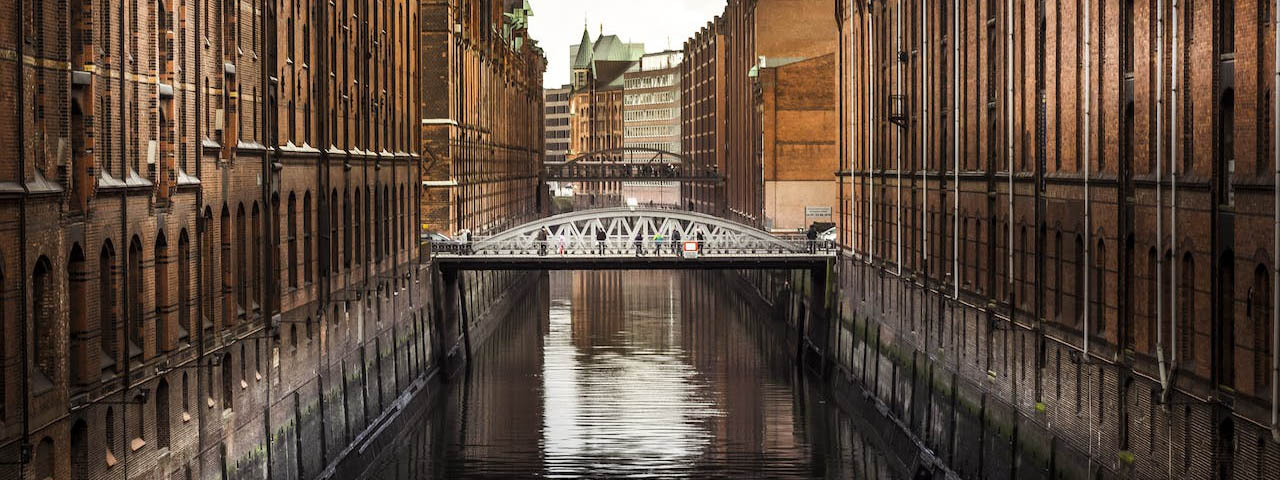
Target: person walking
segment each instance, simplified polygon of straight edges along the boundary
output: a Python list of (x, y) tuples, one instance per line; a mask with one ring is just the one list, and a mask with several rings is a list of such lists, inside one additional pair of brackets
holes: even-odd
[(643, 256), (644, 252), (643, 243), (644, 239), (641, 233), (636, 233), (634, 239), (635, 255), (638, 257)]
[(597, 230), (596, 235), (597, 246), (598, 250), (598, 254), (602, 256), (605, 255), (606, 245), (606, 233), (602, 230)]
[(674, 255), (679, 256), (681, 252), (681, 236), (679, 231), (674, 231), (672, 235), (672, 251)]
[(664, 252), (663, 244), (665, 237), (660, 233), (655, 233), (653, 240), (655, 248), (655, 253), (660, 256)]
[(696, 235), (696, 240), (697, 250), (700, 256), (703, 253), (704, 239), (703, 233), (699, 231)]
[(810, 225), (810, 226), (806, 234), (808, 250), (810, 254), (816, 254), (816, 247), (817, 231), (815, 225)]
[(545, 256), (547, 252), (547, 231), (545, 227), (539, 231), (537, 238), (538, 248), (540, 256)]

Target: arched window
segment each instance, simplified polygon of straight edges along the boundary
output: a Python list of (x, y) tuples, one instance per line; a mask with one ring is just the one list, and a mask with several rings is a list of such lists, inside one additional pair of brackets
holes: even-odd
[(1253, 352), (1254, 388), (1255, 397), (1264, 398), (1270, 398), (1270, 369), (1272, 332), (1271, 327), (1271, 286), (1267, 268), (1265, 264), (1259, 264), (1254, 271), (1253, 285), (1250, 291), (1249, 308), (1249, 314), (1252, 321), (1252, 334), (1254, 338)]
[(364, 211), (362, 208), (361, 195), (360, 189), (356, 187), (354, 195), (354, 203), (352, 217), (352, 225), (353, 231), (351, 235), (352, 239), (352, 254), (357, 267), (365, 258), (362, 254), (362, 250), (370, 248), (364, 240), (365, 238), (362, 234), (362, 230), (361, 217)]
[(55, 472), (55, 463), (57, 456), (52, 439), (48, 437), (44, 437), (39, 443), (36, 448), (32, 466), (34, 474), (34, 478), (38, 480), (53, 480)]
[(313, 241), (312, 204), (311, 194), (308, 190), (304, 195), (302, 210), (303, 214), (303, 280), (305, 284), (309, 284), (313, 282)]
[(1028, 266), (1031, 262), (1031, 253), (1028, 247), (1028, 238), (1025, 224), (1020, 230), (1019, 251), (1017, 257), (1019, 265), (1018, 274), (1018, 296), (1020, 305), (1024, 308), (1029, 306), (1028, 297), (1030, 297), (1028, 287), (1030, 276), (1028, 270)]
[[(353, 227), (352, 223), (353, 219), (349, 191), (344, 188), (342, 201), (343, 223), (343, 265), (347, 268), (351, 267), (353, 256), (353, 245), (352, 241)], [(357, 190), (357, 204), (359, 200), (359, 193)]]
[(73, 245), (68, 260), (67, 269), (68, 289), (68, 300), (70, 311), (69, 328), (67, 334), (67, 343), (69, 350), (67, 369), (69, 383), (77, 386), (85, 384), (90, 376), (86, 354), (87, 346), (80, 338), (89, 331), (87, 305), (87, 285), (88, 275), (85, 255), (79, 243)]
[(398, 241), (397, 250), (403, 252), (406, 247), (407, 233), (413, 229), (407, 227), (407, 204), (405, 187), (402, 183), (399, 188), (399, 216), (397, 224), (397, 237)]
[(1234, 314), (1236, 301), (1234, 283), (1234, 254), (1229, 250), (1222, 254), (1219, 267), (1220, 283), (1219, 322), (1215, 334), (1217, 343), (1216, 347), (1215, 376), (1218, 384), (1230, 388), (1235, 388), (1235, 321)]
[(382, 223), (380, 236), (382, 249), (378, 259), (384, 258), (391, 254), (392, 242), (391, 240), (392, 230), (391, 220), (393, 216), (390, 201), (390, 188), (384, 184), (383, 188), (381, 201), (381, 221)]
[(140, 359), (143, 353), (144, 313), (143, 299), (144, 285), (141, 263), (143, 254), (141, 238), (135, 235), (131, 239), (128, 253), (126, 259), (127, 265), (128, 289), (125, 293), (128, 300), (128, 323), (126, 327), (128, 343), (128, 359)]
[(1119, 345), (1130, 350), (1135, 349), (1134, 332), (1136, 325), (1136, 297), (1137, 285), (1135, 279), (1136, 246), (1134, 235), (1128, 234), (1125, 241), (1125, 261), (1118, 267), (1123, 271), (1124, 279), (1123, 291), (1124, 297), (1124, 318), (1118, 322), (1118, 329)]
[(248, 252), (246, 241), (248, 236), (246, 214), (243, 202), (237, 206), (236, 218), (234, 263), (236, 271), (234, 285), (237, 311), (234, 317), (241, 318), (246, 314), (248, 304), (247, 258)]
[(250, 228), (249, 247), (246, 251), (246, 255), (249, 283), (248, 303), (251, 307), (251, 311), (256, 314), (260, 313), (261, 306), (258, 304), (262, 294), (262, 282), (261, 274), (262, 268), (262, 252), (263, 238), (261, 234), (261, 218), (259, 205), (256, 201), (252, 203)]
[(154, 278), (155, 314), (155, 329), (156, 351), (163, 352), (171, 350), (172, 315), (173, 307), (170, 303), (169, 292), (170, 285), (169, 268), (170, 258), (166, 239), (163, 231), (159, 231), (156, 237), (154, 254), (155, 258)]
[(233, 378), (232, 361), (230, 353), (224, 353), (221, 359), (221, 366), (222, 400), (223, 408), (228, 410), (233, 409)]
[(89, 480), (89, 470), (90, 472), (88, 451), (89, 449), (87, 425), (84, 420), (77, 420), (71, 428), (70, 448), (71, 480)]
[(329, 252), (328, 272), (337, 272), (339, 263), (338, 226), (339, 226), (338, 217), (339, 219), (338, 208), (339, 204), (336, 188), (331, 192), (331, 198), (328, 206), (329, 228), (329, 233), (327, 241)]
[(1220, 423), (1218, 429), (1218, 434), (1215, 443), (1214, 462), (1217, 475), (1215, 478), (1226, 479), (1234, 478), (1234, 457), (1236, 437), (1234, 429), (1234, 421), (1230, 418), (1225, 418)]
[(298, 333), (296, 324), (290, 324), (290, 345), (292, 353), (296, 353), (298, 345)]
[(115, 460), (114, 453), (119, 451), (118, 438), (116, 434), (116, 424), (114, 412), (114, 407), (108, 406), (105, 414), (104, 421), (105, 436), (107, 455), (110, 460), (109, 463), (113, 463)]
[(1097, 245), (1095, 256), (1094, 286), (1094, 303), (1095, 307), (1094, 324), (1094, 333), (1101, 336), (1106, 334), (1106, 315), (1107, 311), (1106, 306), (1106, 259), (1105, 244), (1103, 239), (1099, 239)]
[(1074, 284), (1073, 294), (1074, 296), (1074, 310), (1073, 314), (1075, 318), (1077, 326), (1080, 325), (1085, 313), (1084, 302), (1085, 264), (1083, 236), (1077, 233), (1075, 240)]
[(147, 398), (138, 392), (130, 401), (127, 407), (128, 416), (124, 419), (128, 428), (130, 441), (130, 451), (135, 451), (143, 445), (145, 445), (145, 406), (147, 402)]
[(213, 318), (215, 314), (214, 299), (216, 298), (215, 287), (220, 279), (214, 266), (215, 257), (214, 226), (211, 207), (206, 207), (203, 225), (200, 225), (199, 232), (201, 236), (201, 256), (200, 260), (203, 264), (203, 283), (202, 308), (199, 316), (202, 329), (211, 329), (213, 325)]
[(103, 370), (114, 372), (116, 363), (120, 361), (119, 354), (119, 336), (117, 299), (119, 294), (116, 286), (114, 270), (115, 262), (115, 249), (109, 240), (105, 240), (100, 251), (98, 269), (98, 305), (97, 312), (99, 317), (100, 339), (100, 345), (103, 357), (101, 362)]
[(160, 379), (156, 390), (155, 403), (155, 417), (157, 448), (170, 448), (170, 395), (168, 383), (164, 379)]
[(287, 238), (288, 246), (287, 250), (288, 276), (289, 286), (296, 289), (299, 285), (298, 270), (298, 233), (296, 195), (290, 192), (287, 202)]
[(57, 318), (57, 296), (53, 279), (52, 266), (47, 256), (41, 256), (36, 263), (32, 278), (32, 307), (33, 317), (31, 329), (34, 335), (33, 346), (36, 363), (31, 382), (36, 393), (41, 393), (53, 387), (57, 377), (57, 364), (60, 360), (54, 335)]
[(178, 312), (177, 319), (178, 341), (185, 343), (190, 343), (190, 332), (198, 328), (194, 323), (191, 313), (193, 306), (191, 299), (190, 239), (185, 228), (180, 231), (177, 261), (177, 282)]
[(1178, 330), (1178, 357), (1186, 362), (1193, 369), (1194, 353), (1193, 343), (1195, 336), (1194, 328), (1195, 304), (1195, 265), (1191, 252), (1186, 252), (1183, 257), (1181, 271), (1181, 284), (1179, 290), (1180, 316)]
[(1054, 308), (1055, 320), (1062, 322), (1062, 308), (1064, 284), (1063, 283), (1063, 250), (1062, 246), (1063, 240), (1061, 230), (1055, 230), (1054, 249)]

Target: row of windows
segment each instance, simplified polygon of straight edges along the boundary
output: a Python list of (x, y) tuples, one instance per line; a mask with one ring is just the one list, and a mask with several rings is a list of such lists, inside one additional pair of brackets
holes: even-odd
[(678, 109), (674, 108), (663, 108), (659, 109), (635, 110), (629, 110), (624, 113), (624, 120), (627, 122), (650, 121), (656, 121), (671, 120), (677, 117)]
[(624, 89), (638, 89), (667, 87), (674, 85), (676, 82), (676, 77), (674, 73), (662, 75), (627, 78), (624, 83)]
[(680, 131), (678, 125), (652, 125), (648, 126), (629, 126), (625, 128), (625, 136), (630, 137), (643, 137), (672, 136), (679, 135)]
[(624, 96), (624, 103), (626, 106), (639, 105), (647, 105), (661, 103), (671, 103), (677, 100), (675, 92), (668, 91), (663, 92), (636, 94), (629, 94)]
[(562, 105), (549, 105), (544, 108), (544, 112), (549, 115), (556, 114), (565, 114), (569, 113), (569, 107), (566, 103)]

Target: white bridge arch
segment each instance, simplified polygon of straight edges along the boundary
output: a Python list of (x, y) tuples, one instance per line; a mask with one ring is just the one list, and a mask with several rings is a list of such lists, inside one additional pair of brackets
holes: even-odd
[[(602, 248), (609, 253), (630, 253), (638, 236), (645, 248), (675, 247), (670, 242), (677, 237), (682, 241), (700, 240), (706, 254), (810, 254), (811, 247), (803, 236), (781, 237), (749, 226), (700, 213), (673, 209), (635, 208), (621, 207), (577, 211), (549, 217), (528, 223), (490, 237), (476, 237), (470, 248), (472, 254), (481, 255), (489, 254), (504, 255), (528, 253), (546, 247), (557, 253), (561, 250), (569, 254), (597, 254)], [(599, 241), (599, 233), (604, 233), (604, 243)]]

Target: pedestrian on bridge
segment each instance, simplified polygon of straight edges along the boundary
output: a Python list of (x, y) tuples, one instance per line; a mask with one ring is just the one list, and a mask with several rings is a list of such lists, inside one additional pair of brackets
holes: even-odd
[(698, 254), (701, 255), (703, 251), (704, 239), (703, 233), (700, 230), (696, 235), (696, 243)]
[(660, 233), (655, 233), (653, 240), (655, 245), (655, 254), (659, 256), (664, 252), (663, 242), (665, 241), (665, 237)]
[(681, 236), (678, 230), (673, 232), (672, 237), (672, 251), (674, 255), (679, 256), (681, 252)]
[(602, 256), (605, 255), (606, 243), (606, 233), (602, 230), (597, 230), (596, 235), (597, 246), (598, 250), (598, 254)]
[(808, 250), (810, 254), (816, 254), (816, 247), (817, 231), (815, 225), (810, 225), (810, 226), (806, 234)]
[(537, 239), (539, 254), (541, 256), (545, 256), (547, 252), (547, 230), (544, 226), (538, 233)]
[(641, 233), (636, 233), (634, 238), (635, 254), (638, 258), (639, 257), (644, 255), (644, 248), (643, 246), (644, 238)]

